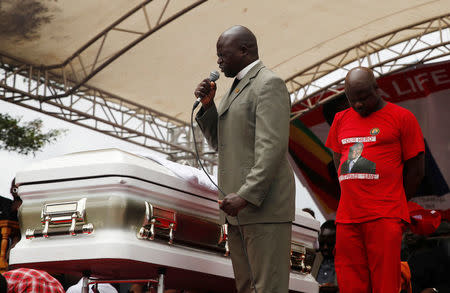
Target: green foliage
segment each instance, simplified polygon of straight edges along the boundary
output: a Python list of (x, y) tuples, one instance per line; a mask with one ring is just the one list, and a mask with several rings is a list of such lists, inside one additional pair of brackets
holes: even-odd
[(0, 114), (0, 149), (17, 152), (24, 155), (33, 154), (33, 155), (48, 143), (55, 142), (58, 136), (66, 132), (66, 130), (56, 129), (43, 134), (42, 129), (42, 120), (38, 119), (21, 123), (21, 118), (14, 118), (7, 114)]

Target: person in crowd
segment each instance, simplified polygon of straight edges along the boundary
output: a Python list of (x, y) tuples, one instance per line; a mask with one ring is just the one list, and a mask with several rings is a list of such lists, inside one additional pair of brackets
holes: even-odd
[(22, 199), (19, 197), (18, 192), (18, 187), (16, 184), (15, 179), (14, 177), (11, 183), (10, 192), (10, 193), (13, 198), (13, 199), (10, 210), (10, 217), (8, 217), (12, 220), (18, 221), (18, 211), (22, 203)]
[(18, 195), (17, 190), (18, 192), (18, 188), (15, 183), (15, 178), (14, 178), (11, 183), (10, 192), (12, 199), (2, 196), (0, 196), (0, 219), (3, 220), (9, 220), (18, 221), (18, 215), (17, 217), (18, 210), (22, 202), (22, 201)]
[[(401, 271), (400, 258), (401, 239), (404, 222), (410, 222), (407, 201), (415, 192), (420, 183), (424, 173), (424, 140), (418, 121), (411, 112), (397, 105), (384, 101), (381, 97), (381, 92), (371, 69), (363, 67), (350, 69), (345, 80), (345, 92), (351, 107), (336, 114), (325, 145), (333, 150), (333, 157), (341, 189), (341, 195), (336, 217), (337, 229), (336, 242), (335, 265), (340, 292), (371, 292), (376, 293), (399, 292)], [(356, 143), (363, 143), (361, 156), (375, 163), (375, 171), (343, 174), (342, 165), (351, 155), (350, 147)]]
[(295, 214), (295, 186), (293, 173), (287, 158), (289, 132), (290, 98), (284, 81), (263, 65), (259, 59), (257, 41), (255, 36), (248, 28), (238, 25), (232, 27), (221, 34), (216, 44), (218, 63), (226, 77), (234, 78), (233, 86), (226, 93), (217, 108), (214, 99), (217, 85), (208, 79), (203, 80), (197, 87), (194, 93), (196, 97), (201, 99), (202, 106), (196, 116), (196, 121), (210, 145), (218, 151), (218, 176), (219, 186), (223, 193), (219, 193), (219, 201), (221, 212), (220, 223), (228, 223), (229, 246), (238, 293), (253, 292), (252, 283), (256, 286), (256, 292), (288, 292), (291, 230)]
[(63, 286), (54, 278), (46, 272), (38, 270), (25, 268), (18, 268), (20, 269), (11, 270), (2, 274), (5, 279), (7, 284), (7, 292), (10, 293), (65, 293)]
[(412, 293), (423, 293), (450, 292), (450, 279), (448, 275), (450, 271), (450, 239), (448, 236), (450, 233), (450, 224), (447, 222), (442, 222), (436, 231), (430, 236), (426, 234), (418, 234), (410, 232), (405, 232), (402, 243), (402, 260), (408, 263), (410, 271), (410, 278), (412, 289)]
[(338, 292), (337, 280), (336, 277), (334, 259), (334, 251), (336, 240), (336, 226), (334, 220), (327, 220), (322, 224), (320, 228), (319, 241), (319, 250), (316, 254), (313, 266), (312, 274), (320, 285), (320, 292)]
[(0, 196), (0, 220), (9, 220), (10, 218), (12, 204), (12, 200), (4, 196)]

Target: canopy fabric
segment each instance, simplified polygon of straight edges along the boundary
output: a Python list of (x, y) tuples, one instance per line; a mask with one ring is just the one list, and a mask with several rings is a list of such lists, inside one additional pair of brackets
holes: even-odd
[[(348, 1), (277, 0), (209, 0), (181, 15), (133, 47), (87, 81), (87, 84), (188, 122), (193, 99), (193, 92), (197, 84), (213, 70), (217, 69), (215, 44), (219, 34), (234, 24), (241, 24), (250, 28), (256, 35), (259, 43), (260, 57), (264, 64), (285, 79), (337, 52), (376, 36), (450, 12), (450, 0)], [(112, 23), (144, 1), (136, 0), (99, 0), (95, 1), (47, 0), (2, 0), (0, 4), (0, 53), (39, 66), (47, 66), (62, 63)], [(124, 48), (134, 34), (147, 30), (146, 18), (140, 16), (141, 11), (121, 24), (121, 30), (111, 31), (103, 45), (101, 39), (86, 51), (83, 60), (65, 69), (68, 78), (73, 78), (73, 74), (79, 74), (97, 60), (105, 60)], [(167, 20), (177, 12), (197, 2), (193, 0), (179, 0), (175, 1), (153, 0), (146, 7), (151, 25)], [(224, 93), (231, 82), (222, 76), (217, 83), (219, 96)], [(103, 46), (101, 54), (97, 56), (99, 46)], [(61, 71), (55, 70), (55, 75), (61, 75)], [(164, 9), (164, 16), (159, 15)]]

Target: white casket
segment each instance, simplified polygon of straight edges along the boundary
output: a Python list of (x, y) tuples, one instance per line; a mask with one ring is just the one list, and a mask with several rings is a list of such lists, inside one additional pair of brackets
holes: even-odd
[[(95, 277), (115, 279), (146, 278), (154, 277), (158, 268), (164, 267), (167, 271), (165, 279), (167, 286), (190, 288), (208, 288), (220, 292), (234, 292), (233, 272), (230, 258), (224, 255), (226, 243), (216, 244), (221, 237), (218, 222), (218, 208), (216, 192), (201, 185), (180, 178), (167, 168), (154, 161), (116, 149), (103, 150), (75, 153), (35, 163), (17, 174), (16, 181), (19, 185), (19, 194), (23, 201), (19, 214), (22, 238), (10, 252), (10, 265), (14, 267), (30, 267), (56, 273), (78, 273), (87, 272)], [(319, 222), (305, 215), (296, 215), (292, 236), (293, 244), (293, 263), (290, 278), (290, 289), (295, 292), (318, 292), (318, 284), (308, 272), (313, 261), (313, 247), (318, 236)]]

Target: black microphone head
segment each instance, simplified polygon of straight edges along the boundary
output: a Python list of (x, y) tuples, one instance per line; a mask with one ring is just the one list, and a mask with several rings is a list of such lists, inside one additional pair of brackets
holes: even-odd
[(220, 75), (218, 71), (213, 71), (210, 73), (209, 80), (212, 82), (214, 82), (219, 79)]

